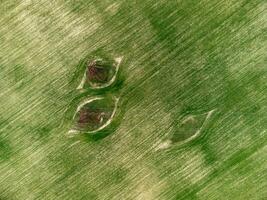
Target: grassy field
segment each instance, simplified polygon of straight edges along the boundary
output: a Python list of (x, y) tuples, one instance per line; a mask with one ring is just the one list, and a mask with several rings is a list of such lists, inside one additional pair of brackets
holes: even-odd
[[(267, 3), (263, 0), (220, 0), (176, 0), (143, 1), (109, 0), (90, 1), (80, 0), (20, 0), (0, 0), (0, 200), (152, 200), (267, 200), (267, 20)], [(86, 98), (92, 98), (99, 95), (105, 97), (116, 96), (120, 100), (112, 126), (102, 135), (83, 134), (75, 136), (68, 135), (71, 118), (80, 102)], [(111, 57), (123, 57), (118, 78), (119, 83), (106, 89), (95, 91), (90, 89), (76, 90), (84, 73), (83, 61), (96, 55), (97, 50)]]

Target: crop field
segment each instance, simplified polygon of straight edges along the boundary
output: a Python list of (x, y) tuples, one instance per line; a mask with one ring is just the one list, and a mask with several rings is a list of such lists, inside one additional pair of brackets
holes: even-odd
[[(142, 0), (0, 0), (0, 200), (267, 200), (267, 2), (263, 0)], [(94, 114), (89, 116), (91, 124), (85, 123), (89, 111)], [(111, 69), (98, 67), (98, 61)], [(93, 82), (84, 80), (89, 75)], [(89, 61), (92, 68), (86, 72)]]

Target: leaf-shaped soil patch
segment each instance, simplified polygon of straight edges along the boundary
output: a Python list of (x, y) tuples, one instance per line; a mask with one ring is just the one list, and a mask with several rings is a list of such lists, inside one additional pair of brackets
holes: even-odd
[(72, 131), (79, 131), (83, 132), (94, 133), (103, 129), (109, 125), (111, 123), (116, 111), (118, 99), (114, 98), (106, 97), (95, 97), (95, 98), (84, 100), (78, 107), (74, 116), (73, 121), (74, 119), (73, 124)]
[(114, 59), (108, 58), (99, 58), (86, 62), (86, 67), (84, 75), (81, 83), (80, 84), (77, 89), (87, 88), (88, 87), (94, 89), (98, 89), (105, 88), (113, 84), (116, 80), (121, 61), (122, 61), (122, 57), (119, 57)]
[(208, 123), (209, 119), (214, 111), (215, 110), (209, 111), (211, 112), (195, 115), (188, 115), (184, 117), (179, 126), (179, 127), (172, 137), (171, 141), (175, 143), (178, 142), (185, 142), (197, 137), (198, 136), (201, 134), (202, 130), (207, 123)]

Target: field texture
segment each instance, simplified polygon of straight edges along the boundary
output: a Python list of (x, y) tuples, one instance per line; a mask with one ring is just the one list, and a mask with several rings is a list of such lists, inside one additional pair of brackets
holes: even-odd
[[(132, 1), (120, 0), (68, 0), (0, 0), (0, 200), (263, 200), (267, 200), (267, 2), (263, 0), (141, 0)], [(105, 101), (109, 111), (114, 108), (116, 112), (105, 130), (92, 134), (75, 134), (69, 130), (73, 123), (72, 119), (80, 102), (96, 96), (118, 101), (116, 107), (111, 101)], [(78, 88), (85, 72), (84, 62), (100, 55), (121, 59), (120, 67), (114, 84), (104, 89)]]

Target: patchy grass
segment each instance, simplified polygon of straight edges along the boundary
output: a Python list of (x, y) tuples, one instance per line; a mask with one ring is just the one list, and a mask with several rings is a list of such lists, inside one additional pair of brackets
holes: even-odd
[[(0, 2), (0, 195), (0, 199), (28, 200), (33, 199), (61, 200), (74, 199), (115, 199), (165, 200), (176, 199), (267, 199), (266, 187), (267, 183), (266, 171), (267, 117), (267, 72), (266, 64), (267, 40), (266, 36), (267, 20), (267, 5), (263, 0), (245, 1), (219, 1), (215, 0), (187, 1), (117, 1), (113, 0), (93, 1), (4, 0)], [(96, 95), (117, 95), (121, 98), (118, 109), (121, 114), (115, 124), (105, 136), (93, 140), (87, 136), (67, 137), (69, 120), (65, 120), (67, 110), (76, 110), (80, 98), (91, 97)], [(82, 61), (99, 49), (107, 54), (124, 57), (121, 66), (121, 82), (107, 90), (92, 91), (76, 91), (84, 72), (79, 66)], [(199, 125), (201, 129), (200, 135), (182, 146), (177, 143), (167, 143), (162, 149), (158, 147), (177, 135), (184, 116), (197, 116), (211, 111), (216, 110), (206, 126)], [(198, 130), (197, 126), (192, 130)]]

